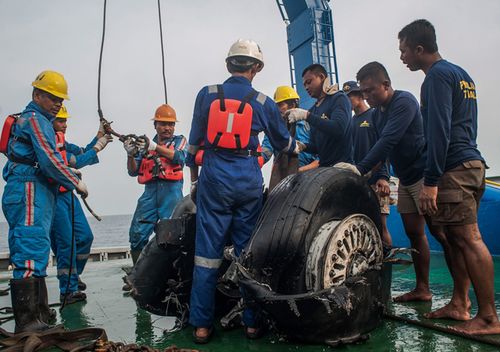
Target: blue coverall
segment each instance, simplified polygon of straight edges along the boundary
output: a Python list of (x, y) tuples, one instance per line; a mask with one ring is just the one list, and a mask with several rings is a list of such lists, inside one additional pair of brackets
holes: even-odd
[[(309, 143), (310, 139), (310, 127), (306, 120), (296, 122), (295, 136), (296, 140), (301, 142), (305, 144)], [(275, 153), (267, 136), (265, 136), (262, 142), (262, 155), (264, 159), (264, 163), (268, 162), (273, 154), (278, 155)], [(312, 154), (307, 152), (302, 152), (298, 155), (299, 163), (299, 167), (308, 165), (319, 158), (316, 154)]]
[[(56, 150), (55, 134), (52, 124), (54, 117), (40, 108), (36, 103), (30, 102), (14, 126), (12, 132), (15, 137), (21, 137), (23, 141), (11, 137), (8, 146), (8, 152), (10, 159), (3, 169), (3, 176), (6, 183), (2, 199), (2, 205), (3, 211), (9, 225), (9, 246), (12, 263), (14, 267), (13, 278), (18, 279), (27, 278), (31, 276), (40, 277), (45, 277), (50, 251), (50, 243), (49, 232), (54, 212), (55, 197), (59, 184), (70, 190), (74, 190), (79, 181), (78, 177), (65, 165), (61, 155)], [(48, 176), (56, 182), (49, 183)], [(25, 162), (37, 163), (31, 166)], [(12, 161), (15, 156), (19, 162)], [(20, 162), (20, 158), (24, 159), (25, 163)]]
[[(131, 250), (141, 251), (148, 242), (149, 238), (153, 231), (155, 223), (160, 219), (165, 218), (169, 218), (176, 205), (182, 197), (183, 180), (177, 181), (162, 180), (156, 179), (149, 182), (145, 185), (145, 190), (138, 201), (129, 232), (129, 239), (131, 246)], [(183, 167), (185, 162), (187, 151), (187, 143), (184, 136), (179, 135), (165, 141), (165, 145), (171, 142), (175, 149), (175, 153), (172, 162)], [(130, 176), (137, 176), (143, 156), (136, 157), (137, 169), (129, 173)], [(155, 136), (154, 141), (157, 142), (157, 136)]]
[[(263, 180), (257, 157), (239, 155), (230, 151), (213, 150), (207, 138), (208, 117), (210, 105), (217, 97), (217, 86), (206, 86), (198, 94), (195, 105), (189, 140), (190, 147), (186, 164), (193, 168), (196, 149), (204, 142), (205, 148), (203, 163), (198, 184), (197, 203), (195, 261), (190, 307), (190, 323), (197, 327), (211, 327), (214, 319), (214, 298), (219, 266), (222, 262), (224, 248), (229, 233), (234, 247), (235, 255), (239, 256), (250, 237), (262, 206)], [(289, 152), (295, 150), (295, 141), (290, 135), (275, 103), (262, 93), (258, 93), (250, 102), (253, 111), (251, 128), (253, 132), (265, 131), (275, 149), (281, 152)], [(223, 83), (224, 95), (226, 99), (242, 100), (253, 89), (249, 80), (243, 77), (231, 77)], [(243, 316), (244, 324), (249, 327), (255, 327), (257, 323), (253, 311), (246, 309)], [(252, 135), (246, 149), (256, 151), (259, 142), (258, 136)]]
[[(93, 241), (93, 235), (78, 198), (71, 192), (59, 192), (56, 196), (56, 204), (55, 208), (56, 220), (52, 225), (50, 235), (52, 251), (56, 255), (57, 265), (57, 276), (59, 280), (60, 293), (65, 294), (67, 289), (68, 279), (70, 277), (69, 292), (74, 292), (78, 291), (78, 278), (82, 273), (90, 253), (91, 246)], [(99, 162), (96, 151), (92, 148), (98, 139), (94, 138), (85, 148), (66, 142), (65, 145), (67, 156), (69, 166), (78, 169), (88, 165), (92, 165)], [(71, 253), (72, 239), (72, 203), (73, 201), (74, 223), (74, 231), (75, 241), (73, 245), (73, 254)], [(69, 274), (71, 257), (73, 260), (71, 276)]]

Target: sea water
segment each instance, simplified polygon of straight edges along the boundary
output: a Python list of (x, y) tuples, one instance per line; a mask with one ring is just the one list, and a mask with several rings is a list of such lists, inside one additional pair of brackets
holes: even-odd
[[(128, 215), (117, 215), (103, 216), (100, 222), (93, 217), (89, 217), (88, 220), (94, 236), (94, 240), (91, 248), (110, 247), (129, 247), (128, 234), (132, 216), (131, 214)], [(5, 222), (0, 222), (0, 253), (8, 252), (8, 224)]]

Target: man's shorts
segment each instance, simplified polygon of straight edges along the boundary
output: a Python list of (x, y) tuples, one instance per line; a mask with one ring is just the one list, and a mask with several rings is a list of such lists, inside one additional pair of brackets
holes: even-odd
[(480, 201), (485, 189), (485, 166), (483, 162), (478, 160), (471, 161), (467, 161), (456, 167), (445, 172), (441, 177), (438, 183), (438, 188), (437, 203), (438, 209), (437, 214), (431, 217), (433, 225), (464, 225), (477, 223), (477, 214)]
[(400, 214), (406, 214), (417, 213), (423, 215), (418, 205), (418, 201), (420, 192), (422, 188), (423, 182), (423, 178), (413, 184), (406, 186), (399, 182), (398, 191), (398, 200), (397, 209)]
[(371, 185), (372, 188), (375, 192), (379, 201), (380, 211), (382, 215), (386, 215), (390, 214), (389, 203), (389, 196), (387, 196), (381, 197), (376, 191), (376, 185)]

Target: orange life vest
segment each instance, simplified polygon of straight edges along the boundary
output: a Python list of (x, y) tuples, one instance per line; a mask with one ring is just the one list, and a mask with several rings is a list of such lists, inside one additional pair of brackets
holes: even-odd
[(245, 96), (241, 101), (232, 99), (225, 99), (222, 85), (217, 85), (217, 90), (218, 98), (211, 103), (208, 117), (207, 138), (213, 148), (238, 149), (242, 149), (247, 148), (251, 134), (253, 109), (249, 102), (257, 93), (253, 88), (250, 93)]
[[(66, 153), (65, 142), (65, 136), (63, 132), (56, 132), (56, 151), (58, 151), (61, 155), (65, 165), (68, 165), (67, 152)], [(68, 191), (65, 187), (61, 186), (59, 186), (59, 192), (63, 193)]]
[[(222, 85), (217, 85), (217, 99), (211, 103), (209, 111), (207, 131), (207, 139), (211, 145), (210, 149), (229, 150), (241, 155), (254, 156), (258, 157), (260, 168), (264, 163), (264, 159), (261, 154), (262, 149), (260, 145), (257, 147), (257, 151), (250, 150), (246, 150), (249, 144), (250, 136), (257, 135), (251, 130), (252, 124), (253, 109), (249, 102), (257, 93), (253, 88), (242, 100), (225, 99)], [(204, 150), (203, 143), (195, 156), (195, 161), (196, 165), (202, 166)]]
[(13, 127), (21, 114), (12, 114), (5, 119), (4, 123), (0, 137), (0, 153), (7, 155), (8, 151), (8, 144), (11, 137), (15, 138), (18, 141), (27, 144), (31, 145), (32, 143), (30, 141), (20, 137), (13, 136), (12, 133)]
[[(156, 151), (150, 151), (142, 160), (139, 168), (138, 177), (138, 182), (141, 184), (145, 184), (155, 179), (159, 179), (171, 181), (179, 181), (183, 179), (183, 175), (182, 166), (178, 164), (173, 164), (168, 158), (161, 156)], [(171, 142), (167, 147), (169, 149), (174, 150), (174, 146)]]

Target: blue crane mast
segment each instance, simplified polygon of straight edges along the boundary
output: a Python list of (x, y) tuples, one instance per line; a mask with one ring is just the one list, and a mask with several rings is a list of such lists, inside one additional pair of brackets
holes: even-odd
[(276, 0), (279, 9), (283, 19), (287, 26), (287, 37), (291, 77), (291, 84), (298, 92), (301, 98), (301, 106), (307, 108), (311, 106), (313, 102), (305, 90), (302, 84), (302, 70), (313, 63), (319, 63), (325, 67), (332, 83), (338, 83), (338, 75), (335, 51), (332, 12), (327, 0)]

